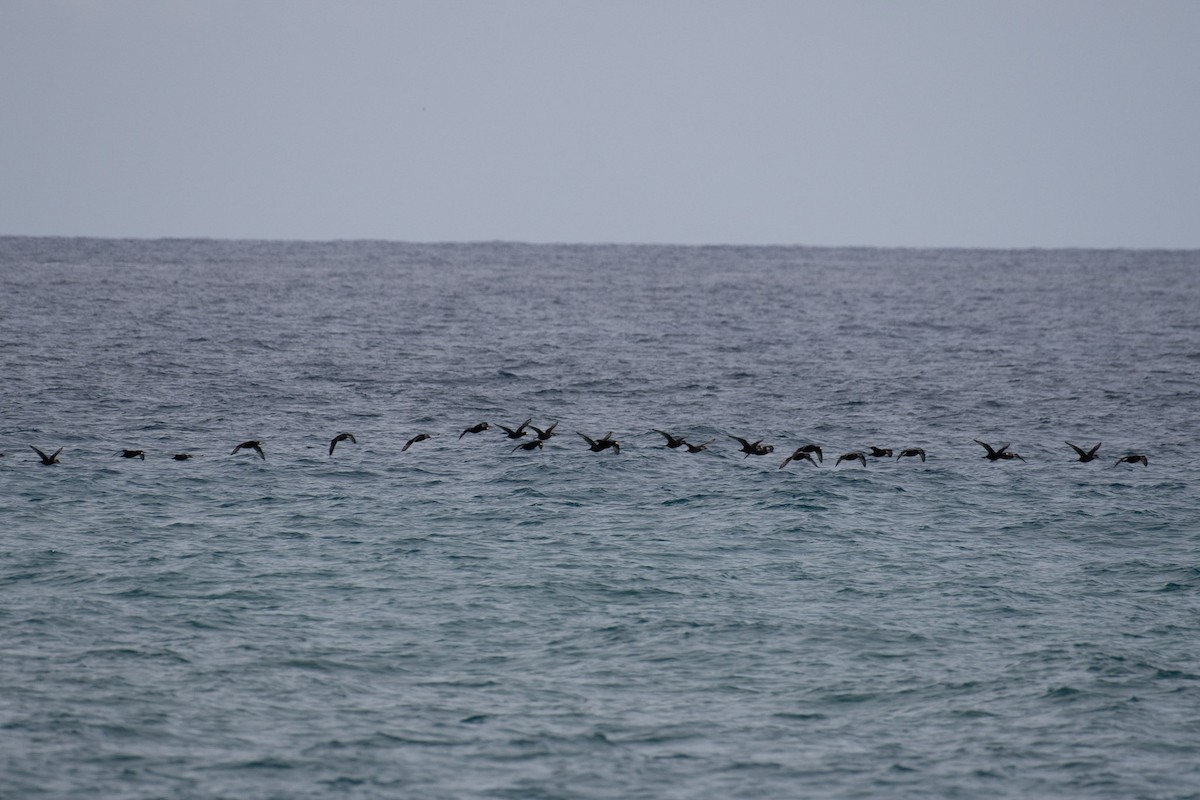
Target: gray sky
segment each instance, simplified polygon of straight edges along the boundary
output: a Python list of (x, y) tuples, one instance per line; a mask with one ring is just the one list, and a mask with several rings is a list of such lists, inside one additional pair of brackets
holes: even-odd
[(1071, 0), (845, 2), (483, 0), (279, 2), (247, 0), (0, 0), (0, 234), (446, 241), (476, 240), (1010, 247), (1200, 247), (1200, 2)]

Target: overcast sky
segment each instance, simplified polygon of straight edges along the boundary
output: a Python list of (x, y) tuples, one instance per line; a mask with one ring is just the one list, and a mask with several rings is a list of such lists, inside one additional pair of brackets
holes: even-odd
[(947, 0), (787, 2), (492, 0), (269, 2), (250, 0), (0, 0), (0, 234), (443, 241), (475, 240), (1009, 247), (1200, 247), (1200, 1)]

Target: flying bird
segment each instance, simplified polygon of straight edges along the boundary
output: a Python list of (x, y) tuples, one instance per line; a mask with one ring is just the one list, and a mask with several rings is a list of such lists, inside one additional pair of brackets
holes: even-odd
[(145, 459), (145, 454), (143, 450), (136, 450), (122, 449), (117, 454), (126, 459), (139, 458), (144, 461)]
[(897, 461), (905, 457), (920, 457), (923, 464), (926, 459), (926, 452), (921, 448), (914, 448), (903, 449), (897, 458)]
[(811, 454), (815, 453), (818, 460), (823, 464), (823, 453), (822, 448), (818, 445), (809, 443), (797, 449), (800, 452)]
[(741, 450), (746, 454), (743, 458), (747, 458), (751, 455), (765, 455), (773, 452), (774, 448), (772, 445), (763, 445), (761, 439), (752, 443), (747, 440), (740, 437), (729, 435), (742, 444)]
[(870, 456), (877, 458), (885, 457), (890, 458), (893, 454), (893, 450), (889, 448), (881, 448), (873, 446), (870, 446)]
[(525, 428), (530, 425), (532, 418), (529, 418), (515, 429), (509, 428), (503, 425), (498, 425), (505, 433), (508, 438), (513, 439), (517, 439), (526, 435)]
[(1019, 454), (1008, 451), (1009, 443), (1006, 443), (996, 448), (994, 448), (988, 444), (976, 439), (974, 441), (984, 447), (987, 452), (984, 457), (990, 461), (1019, 459), (1025, 461)]
[(41, 465), (53, 465), (58, 463), (58, 457), (64, 449), (61, 447), (51, 455), (47, 456), (41, 449), (31, 445), (29, 446), (37, 453), (41, 460)]
[(781, 463), (779, 469), (782, 469), (794, 460), (806, 460), (815, 467), (817, 463), (813, 458), (810, 451), (805, 449), (805, 447), (801, 447), (797, 449)]
[(489, 423), (485, 421), (468, 428), (463, 431), (458, 438), (461, 440), (467, 433), (477, 433), (485, 431), (489, 429)]
[(188, 453), (178, 453), (173, 455), (173, 459), (177, 461), (184, 461), (192, 458), (193, 456)]
[(528, 425), (537, 435), (537, 439), (543, 441), (548, 440), (554, 436), (558, 422), (556, 421), (544, 430), (532, 425)]
[(433, 434), (420, 433), (408, 440), (402, 448), (401, 452), (407, 451), (413, 444), (430, 439)]
[(1114, 464), (1114, 467), (1122, 463), (1128, 463), (1133, 464), (1140, 463), (1144, 466), (1148, 466), (1148, 459), (1146, 455), (1142, 454), (1131, 454), (1120, 457)]
[(689, 453), (697, 453), (706, 450), (708, 445), (716, 441), (715, 439), (711, 439), (698, 445), (686, 442), (684, 444)]
[(330, 441), (328, 453), (331, 457), (336, 446), (340, 442), (348, 440), (353, 443), (357, 444), (356, 439), (352, 433), (346, 432), (341, 432)]
[(262, 442), (259, 440), (249, 440), (237, 445), (231, 453), (231, 454), (235, 454), (243, 449), (251, 449), (255, 451), (263, 461), (265, 459), (265, 455), (261, 446)]
[(660, 434), (666, 439), (666, 447), (670, 449), (675, 449), (687, 444), (683, 437), (675, 437), (669, 433), (658, 429), (654, 429), (653, 432)]
[(856, 452), (849, 452), (841, 455), (835, 463), (835, 467), (839, 465), (843, 461), (847, 460), (852, 461), (856, 460), (861, 462), (864, 468), (867, 467), (865, 455), (861, 452), (854, 451)]
[(1088, 462), (1098, 459), (1097, 452), (1102, 443), (1097, 443), (1091, 450), (1085, 451), (1080, 447), (1069, 442), (1064, 442), (1069, 446), (1077, 453), (1079, 462)]
[(526, 451), (531, 451), (537, 449), (542, 449), (545, 441), (539, 437), (530, 441), (516, 444), (510, 452), (514, 452), (518, 449)]
[(620, 450), (619, 442), (612, 439), (612, 430), (603, 437), (597, 440), (591, 438), (577, 431), (577, 435), (581, 436), (589, 444), (589, 449), (593, 452), (600, 452), (609, 448), (613, 449), (614, 453), (619, 454)]

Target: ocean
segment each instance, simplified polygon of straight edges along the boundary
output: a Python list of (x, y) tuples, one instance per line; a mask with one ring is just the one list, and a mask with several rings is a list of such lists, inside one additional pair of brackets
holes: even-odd
[[(0, 239), (0, 790), (5, 798), (1077, 798), (1200, 798), (1200, 377), (1200, 251), (971, 250), (4, 238)], [(530, 452), (502, 433), (527, 419), (558, 434)], [(824, 460), (782, 462), (806, 443), (821, 445)], [(584, 439), (610, 433), (621, 449), (592, 452)], [(872, 446), (894, 450), (891, 457), (835, 462)], [(668, 449), (661, 429), (708, 449)], [(991, 462), (976, 439), (1021, 455)], [(773, 447), (768, 455), (746, 455), (734, 436)], [(1066, 442), (1101, 450), (1083, 464)], [(45, 467), (30, 446), (61, 456)]]

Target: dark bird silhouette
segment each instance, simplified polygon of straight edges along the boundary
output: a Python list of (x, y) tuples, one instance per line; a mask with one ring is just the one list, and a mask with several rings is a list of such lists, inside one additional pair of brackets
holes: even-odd
[(861, 462), (864, 468), (867, 467), (865, 455), (861, 452), (849, 452), (841, 455), (835, 463), (835, 467), (839, 465), (843, 461), (847, 460), (852, 461), (856, 460)]
[(905, 457), (915, 457), (919, 456), (923, 464), (926, 459), (926, 452), (921, 448), (914, 448), (903, 449), (897, 457), (897, 461)]
[(593, 452), (599, 452), (611, 448), (615, 453), (619, 454), (620, 450), (619, 442), (612, 439), (612, 430), (600, 439), (595, 440), (579, 432), (576, 433), (583, 438), (589, 444), (589, 449)]
[(479, 433), (488, 430), (490, 426), (488, 422), (484, 421), (466, 429), (462, 432), (458, 438), (461, 440), (467, 433)]
[(413, 444), (430, 439), (433, 434), (420, 433), (408, 440), (402, 448), (401, 452), (407, 451)]
[(661, 430), (653, 429), (654, 432), (659, 434), (666, 438), (666, 447), (670, 449), (675, 449), (687, 444), (684, 438), (671, 436), (671, 434)]
[(797, 449), (781, 463), (779, 469), (782, 469), (794, 460), (806, 460), (816, 468), (817, 463), (813, 458), (810, 450), (806, 450), (803, 446)]
[(1102, 443), (1097, 443), (1091, 450), (1085, 451), (1080, 447), (1069, 442), (1064, 442), (1069, 446), (1079, 455), (1078, 461), (1086, 463), (1098, 459), (1097, 452)]
[(1118, 458), (1114, 464), (1114, 467), (1122, 463), (1126, 463), (1133, 464), (1140, 463), (1144, 466), (1148, 466), (1148, 459), (1146, 455), (1142, 454), (1130, 454)]
[(526, 435), (525, 428), (530, 425), (532, 419), (530, 418), (525, 421), (515, 429), (508, 428), (507, 426), (502, 425), (498, 425), (505, 433), (508, 438), (513, 439), (517, 439)]
[(976, 439), (974, 441), (984, 447), (987, 452), (984, 457), (990, 461), (1019, 459), (1025, 461), (1019, 454), (1009, 451), (1008, 452), (1009, 442), (995, 448), (986, 443)]
[(231, 453), (232, 454), (236, 454), (239, 450), (246, 449), (253, 449), (259, 456), (263, 460), (265, 460), (265, 455), (262, 448), (262, 442), (259, 440), (249, 440), (237, 445)]
[(542, 449), (544, 444), (544, 439), (537, 438), (527, 442), (519, 443), (509, 452), (514, 452), (518, 449), (526, 451), (531, 451), (537, 449)]
[(557, 421), (544, 430), (530, 424), (529, 427), (536, 432), (538, 440), (545, 441), (556, 435), (555, 430), (558, 423)]
[(144, 461), (145, 459), (145, 454), (143, 450), (136, 450), (122, 449), (117, 454), (126, 459), (139, 458)]
[(37, 453), (40, 458), (42, 465), (53, 465), (59, 463), (58, 458), (64, 448), (61, 447), (51, 455), (47, 456), (43, 451), (31, 445), (29, 446)]
[(774, 447), (770, 445), (763, 445), (761, 440), (752, 443), (747, 440), (740, 437), (730, 435), (730, 437), (738, 441), (742, 445), (741, 450), (746, 454), (743, 458), (747, 458), (751, 455), (765, 455), (773, 452)]
[(193, 456), (188, 453), (178, 453), (173, 455), (173, 459), (177, 461), (184, 461), (192, 458)]
[(330, 441), (328, 453), (331, 457), (335, 449), (336, 445), (340, 442), (348, 440), (353, 443), (357, 444), (356, 439), (352, 433), (346, 432), (342, 432), (337, 435)]
[(716, 441), (714, 439), (710, 439), (703, 443), (697, 445), (695, 444), (685, 442), (684, 445), (687, 449), (689, 453), (697, 453), (706, 450), (708, 445)]
[(819, 445), (811, 444), (812, 443), (804, 445), (798, 449), (801, 452), (811, 454), (815, 453), (818, 460), (823, 464), (823, 453), (822, 449)]
[(891, 458), (893, 454), (893, 450), (889, 448), (881, 448), (873, 446), (870, 446), (870, 454), (872, 457), (879, 458), (884, 457)]

